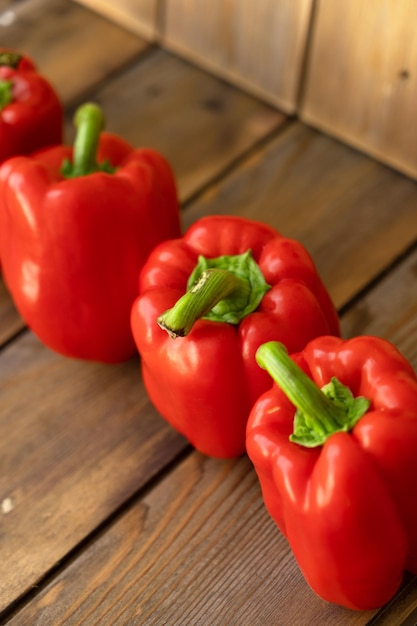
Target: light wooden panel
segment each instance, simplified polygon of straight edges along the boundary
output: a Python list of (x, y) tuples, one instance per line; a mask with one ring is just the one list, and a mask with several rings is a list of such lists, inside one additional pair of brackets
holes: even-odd
[[(351, 611), (320, 600), (307, 586), (284, 538), (266, 513), (255, 473), (246, 457), (234, 462), (218, 461), (193, 453), (93, 543), (11, 620), (10, 626), (25, 624), (53, 624), (59, 626), (106, 624), (198, 624), (213, 626), (220, 624), (266, 626), (309, 625), (354, 626), (400, 624), (416, 606), (416, 579), (404, 588), (376, 620), (377, 611)], [(365, 334), (377, 332), (384, 336), (392, 336), (392, 329), (415, 316), (417, 297), (415, 288), (416, 252), (409, 259), (365, 297), (363, 302), (370, 312), (355, 329)], [(406, 333), (395, 333), (397, 345), (417, 369), (417, 323)], [(379, 318), (379, 305), (382, 301), (390, 303), (390, 317)], [(346, 327), (350, 329), (350, 320), (359, 314), (354, 308), (346, 317)]]
[(157, 34), (158, 4), (159, 0), (75, 0), (79, 3), (105, 16), (116, 23), (144, 37), (149, 41), (153, 41)]
[(308, 70), (301, 116), (304, 121), (336, 136), (413, 177), (417, 177), (417, 134), (416, 113), (417, 91), (417, 3), (413, 0), (318, 0), (314, 31), (308, 61)]
[(289, 114), (295, 111), (300, 75), (311, 13), (312, 0), (209, 0), (165, 0), (162, 11), (164, 27), (162, 37), (162, 44), (200, 65), (259, 96), (266, 101), (274, 104)]

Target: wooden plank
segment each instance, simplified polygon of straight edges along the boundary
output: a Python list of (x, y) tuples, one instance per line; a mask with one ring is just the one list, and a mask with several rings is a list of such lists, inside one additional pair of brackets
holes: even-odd
[[(308, 588), (285, 541), (265, 511), (255, 473), (246, 457), (229, 462), (210, 459), (195, 452), (140, 500), (58, 575), (9, 623), (13, 626), (28, 623), (63, 625), (106, 623), (117, 624), (177, 623), (215, 625), (221, 623), (234, 625), (249, 624), (256, 626), (286, 626), (290, 624), (331, 624), (335, 626), (356, 626), (368, 624), (377, 611), (357, 612), (346, 610), (321, 600)], [(417, 251), (364, 298), (358, 309), (354, 308), (344, 318), (345, 332), (377, 333), (396, 339), (398, 348), (410, 356), (413, 366), (417, 368), (417, 339), (415, 274), (417, 265)], [(404, 615), (404, 595), (415, 602), (415, 582), (412, 582), (389, 607), (389, 620), (381, 623), (398, 624)], [(388, 302), (389, 315), (378, 316), (380, 302)], [(412, 319), (414, 324), (406, 326), (403, 321)], [(364, 305), (368, 314), (362, 315)]]
[(2, 538), (0, 549), (0, 611), (27, 590), (65, 555), (181, 451), (186, 445), (185, 441), (164, 422), (150, 405), (142, 383), (137, 359), (115, 367), (63, 358), (46, 349), (32, 334), (27, 333), (0, 354), (0, 385), (2, 401), (0, 408), (0, 531)]
[(206, 214), (236, 214), (267, 222), (288, 236), (299, 239), (309, 250), (337, 306), (341, 307), (410, 245), (417, 238), (417, 183), (338, 142), (299, 123), (295, 123), (231, 174), (226, 182), (209, 189), (199, 202), (185, 211), (184, 227)]
[(417, 38), (415, 28), (417, 20), (417, 4), (412, 0), (367, 0), (351, 0), (347, 2), (318, 2), (313, 39), (309, 56), (304, 99), (301, 109), (301, 118), (306, 122), (334, 135), (413, 177), (417, 177), (417, 128), (415, 122), (415, 104), (417, 97)]
[(119, 0), (115, 3), (114, 0), (75, 0), (85, 6), (104, 16), (127, 29), (143, 37), (148, 41), (154, 41), (158, 33), (158, 10), (159, 0)]
[(307, 38), (312, 4), (312, 0), (257, 0), (233, 0), (226, 2), (222, 0), (165, 0), (163, 15), (164, 25), (161, 44), (239, 86), (255, 94), (267, 102), (277, 106), (287, 113), (295, 113), (303, 59)]
[(1, 46), (19, 49), (31, 56), (40, 70), (51, 82), (66, 105), (76, 101), (107, 77), (147, 48), (146, 42), (107, 20), (69, 0), (24, 0), (14, 3), (0, 15)]
[(107, 129), (124, 137), (135, 146), (150, 146), (164, 154), (173, 167), (178, 182), (180, 198), (185, 201), (202, 187), (229, 167), (244, 153), (270, 133), (278, 129), (286, 120), (285, 116), (266, 105), (162, 50), (154, 50), (151, 54), (122, 73), (94, 94), (94, 98), (103, 108), (107, 118)]
[[(250, 624), (254, 626), (285, 626), (289, 624), (328, 623), (337, 626), (346, 624), (358, 626), (366, 623), (365, 615), (333, 610), (308, 591), (285, 540), (276, 528), (264, 509), (255, 473), (245, 457), (234, 463), (220, 461), (194, 454), (95, 542), (44, 590), (9, 622), (11, 626), (30, 623), (72, 626), (79, 624), (202, 624), (206, 626)], [(307, 621), (314, 616), (318, 621)]]

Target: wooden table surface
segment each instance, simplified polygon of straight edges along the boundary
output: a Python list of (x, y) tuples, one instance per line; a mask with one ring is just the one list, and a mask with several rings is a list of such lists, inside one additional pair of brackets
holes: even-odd
[[(354, 612), (327, 603), (316, 597), (303, 580), (288, 545), (264, 509), (256, 474), (246, 456), (232, 461), (213, 460), (198, 453), (155, 412), (141, 382), (138, 358), (121, 365), (109, 366), (64, 358), (45, 348), (20, 320), (5, 286), (0, 285), (0, 622), (15, 625), (213, 625), (217, 626), (410, 625), (417, 623), (417, 584), (408, 576), (396, 598), (380, 611)], [(276, 110), (68, 0), (23, 0), (8, 4), (0, 17), (1, 45), (19, 48), (34, 57), (43, 73), (54, 83), (66, 106), (68, 142), (72, 139), (71, 117), (76, 104), (91, 99), (104, 107), (108, 128), (135, 144), (156, 147), (170, 160), (178, 180), (184, 229), (202, 215), (228, 213), (266, 221), (284, 234), (299, 239), (310, 252), (340, 312), (343, 335), (376, 334), (391, 340), (417, 369), (417, 183)]]

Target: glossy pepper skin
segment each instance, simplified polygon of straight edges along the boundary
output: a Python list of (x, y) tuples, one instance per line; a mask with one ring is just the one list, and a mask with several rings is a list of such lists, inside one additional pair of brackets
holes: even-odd
[(261, 396), (252, 409), (247, 428), (247, 452), (258, 474), (266, 507), (281, 531), (287, 538), (302, 572), (313, 590), (325, 600), (353, 609), (372, 609), (380, 607), (391, 599), (401, 584), (405, 570), (417, 575), (417, 499), (415, 495), (417, 471), (417, 377), (412, 367), (391, 343), (377, 337), (364, 336), (346, 340), (334, 337), (312, 339), (303, 351), (293, 355), (290, 360), (298, 365), (317, 391), (334, 377), (349, 389), (358, 403), (367, 398), (367, 406), (346, 430), (329, 428), (323, 443), (311, 448), (291, 440), (298, 401), (307, 402), (310, 428), (314, 431), (327, 409), (314, 394), (306, 400), (303, 389), (292, 397), (288, 381), (298, 380), (298, 373), (277, 373), (277, 354), (285, 352), (274, 343), (262, 346), (257, 353), (258, 362), (270, 372), (275, 381), (271, 389)]
[[(255, 362), (255, 350), (263, 342), (273, 338), (283, 341), (291, 350), (299, 350), (309, 339), (324, 333), (339, 334), (339, 326), (336, 311), (308, 253), (300, 243), (284, 237), (268, 225), (240, 217), (224, 216), (209, 216), (196, 221), (181, 238), (161, 244), (151, 254), (140, 275), (140, 294), (132, 309), (132, 329), (141, 358), (143, 379), (150, 398), (163, 417), (180, 432), (200, 451), (212, 457), (231, 458), (244, 454), (246, 421), (253, 401), (270, 386), (270, 378)], [(260, 278), (270, 286), (252, 312), (246, 313), (237, 324), (205, 317), (197, 319), (190, 330), (173, 333), (166, 322), (159, 326), (164, 315), (187, 290), (187, 285), (201, 255), (210, 261), (226, 256), (247, 255), (249, 250), (260, 271)], [(186, 334), (173, 339), (164, 329), (175, 335)], [(233, 309), (234, 292), (230, 302)]]
[[(180, 236), (179, 209), (173, 173), (167, 161), (156, 151), (144, 148), (136, 150), (120, 137), (109, 133), (99, 133), (103, 123), (101, 111), (94, 105), (87, 104), (79, 109), (77, 135), (74, 147), (59, 146), (44, 150), (31, 157), (16, 157), (7, 161), (0, 169), (0, 248), (5, 281), (19, 312), (27, 324), (45, 345), (63, 355), (108, 363), (122, 362), (137, 353), (130, 326), (130, 310), (138, 291), (139, 272), (153, 247), (165, 239)], [(66, 174), (61, 173), (64, 161)]]
[(0, 163), (15, 155), (26, 155), (45, 147), (61, 143), (63, 130), (63, 115), (62, 106), (58, 96), (51, 84), (38, 72), (32, 60), (28, 57), (10, 50), (0, 49)]

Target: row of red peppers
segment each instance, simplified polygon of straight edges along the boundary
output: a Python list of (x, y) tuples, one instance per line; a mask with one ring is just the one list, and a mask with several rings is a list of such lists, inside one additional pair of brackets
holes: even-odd
[[(349, 608), (368, 609), (384, 605), (400, 587), (405, 569), (417, 575), (417, 500), (411, 495), (417, 471), (417, 377), (412, 367), (393, 345), (375, 336), (341, 340), (337, 313), (306, 248), (266, 225), (243, 218), (217, 215), (200, 219), (181, 237), (180, 216), (174, 176), (168, 162), (153, 149), (135, 149), (118, 136), (103, 132), (104, 118), (97, 105), (83, 105), (75, 116), (77, 131), (74, 147), (62, 146), (62, 108), (56, 95), (28, 58), (4, 52), (0, 61), (0, 133), (2, 147), (0, 175), (0, 254), (5, 282), (24, 321), (47, 346), (66, 356), (116, 363), (140, 353), (144, 384), (158, 411), (202, 453), (227, 459), (247, 452), (257, 471), (266, 507), (288, 541), (309, 584), (323, 598)], [(19, 130), (14, 141), (12, 119)]]

